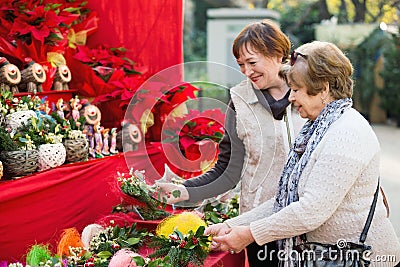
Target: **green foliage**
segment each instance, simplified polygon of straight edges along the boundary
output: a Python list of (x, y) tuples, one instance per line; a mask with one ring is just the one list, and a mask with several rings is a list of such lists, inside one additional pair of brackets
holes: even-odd
[(215, 224), (223, 222), (228, 219), (235, 217), (239, 215), (239, 206), (238, 195), (230, 200), (228, 204), (222, 203), (221, 202), (215, 205), (211, 203), (207, 203), (204, 208), (203, 213), (204, 211), (204, 218), (208, 225), (209, 224)]
[(366, 115), (370, 113), (371, 100), (378, 91), (375, 81), (374, 70), (378, 59), (387, 48), (388, 46), (389, 36), (384, 32), (377, 28), (361, 43), (356, 47), (350, 51), (349, 56), (355, 69), (355, 78), (354, 93), (355, 101), (359, 102), (361, 109), (360, 111)]
[(14, 151), (18, 150), (18, 146), (13, 141), (10, 136), (10, 135), (4, 128), (0, 128), (0, 151)]
[(206, 51), (207, 47), (207, 35), (205, 31), (203, 31), (196, 29), (191, 30), (193, 31), (187, 31), (184, 36), (183, 49), (184, 47), (184, 62), (201, 61), (207, 60), (206, 59), (207, 55)]
[[(296, 47), (302, 44), (315, 40), (315, 31), (314, 24), (319, 23), (320, 21), (317, 5), (311, 5), (310, 3), (300, 2), (297, 6), (290, 7), (284, 12), (282, 12), (280, 22), (281, 28), (284, 32), (288, 34), (294, 47)], [(304, 18), (303, 22), (299, 25), (297, 25), (298, 21), (303, 17), (305, 12), (310, 8), (311, 8), (309, 15)]]
[(154, 197), (158, 194), (159, 196), (161, 192), (157, 192), (156, 188), (148, 185), (145, 180), (145, 176), (139, 171), (129, 173), (130, 177), (127, 178), (122, 175), (119, 178), (121, 191), (127, 195), (136, 199), (140, 202), (145, 204), (139, 207), (133, 207), (135, 212), (142, 216), (146, 220), (152, 220), (161, 219), (166, 217), (170, 214), (165, 211), (165, 207), (166, 199), (161, 202), (158, 198)]
[(400, 114), (400, 91), (399, 87), (400, 83), (400, 38), (393, 35), (393, 39), (389, 43), (390, 47), (385, 51), (384, 56), (384, 70), (380, 72), (381, 77), (385, 80), (385, 85), (383, 89), (378, 91), (381, 97), (381, 105), (383, 109), (392, 115), (399, 116)]
[(138, 230), (136, 227), (136, 222), (130, 226), (122, 227), (117, 226), (113, 227), (109, 227), (99, 233), (92, 238), (90, 245), (89, 251), (99, 259), (98, 261), (105, 260), (109, 260), (115, 253), (117, 251), (124, 248), (134, 251), (138, 250), (143, 244), (143, 240), (148, 236), (148, 232), (145, 230)]
[(202, 266), (209, 253), (209, 245), (211, 241), (209, 237), (204, 235), (205, 228), (204, 226), (200, 226), (195, 233), (191, 229), (187, 235), (183, 235), (180, 231), (176, 230), (168, 237), (160, 236), (154, 236), (148, 245), (149, 247), (156, 248), (155, 252), (148, 256), (151, 258), (158, 258), (167, 256), (172, 267), (176, 267), (187, 266), (191, 264), (195, 266)]

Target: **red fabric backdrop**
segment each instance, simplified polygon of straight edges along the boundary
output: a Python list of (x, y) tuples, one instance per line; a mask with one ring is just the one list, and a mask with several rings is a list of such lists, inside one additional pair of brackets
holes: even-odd
[[(155, 0), (137, 1), (115, 0), (96, 0), (88, 2), (88, 7), (97, 12), (99, 17), (99, 27), (97, 32), (89, 37), (87, 43), (89, 47), (96, 47), (101, 44), (106, 44), (114, 47), (123, 46), (129, 50), (128, 56), (139, 65), (148, 68), (147, 76), (149, 77), (164, 69), (183, 62), (183, 0)], [(102, 111), (102, 124), (106, 127), (116, 127), (115, 122), (121, 120), (124, 114), (118, 107), (118, 102), (114, 101), (99, 104), (99, 107)]]
[(102, 44), (108, 44), (112, 46), (117, 46), (122, 45), (130, 50), (131, 58), (138, 63), (147, 66), (152, 74), (164, 69), (173, 65), (182, 63), (183, 59), (182, 39), (183, 35), (183, 1), (179, 0), (155, 0), (137, 1), (115, 0), (97, 0), (88, 2), (88, 7), (97, 12), (99, 17), (99, 30), (93, 35), (88, 38), (88, 44), (90, 47)]

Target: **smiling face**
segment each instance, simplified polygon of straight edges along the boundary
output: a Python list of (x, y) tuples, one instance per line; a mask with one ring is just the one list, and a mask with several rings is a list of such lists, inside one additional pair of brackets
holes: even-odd
[(7, 64), (4, 68), (4, 75), (9, 83), (13, 85), (16, 84), (18, 84), (21, 80), (21, 74), (19, 70), (15, 65), (11, 64)]
[(315, 95), (309, 94), (309, 88), (307, 88), (303, 81), (306, 74), (307, 76), (307, 64), (303, 59), (302, 61), (298, 60), (293, 68), (290, 72), (288, 76), (288, 84), (291, 89), (289, 97), (289, 101), (297, 108), (302, 118), (307, 118), (314, 121), (318, 116), (327, 103), (332, 100), (329, 96), (329, 86), (327, 82), (324, 90), (320, 91)]
[(101, 113), (97, 106), (93, 105), (89, 105), (84, 108), (84, 117), (86, 118), (86, 122), (89, 124), (95, 125), (95, 124), (100, 122), (101, 120)]
[(281, 67), (281, 58), (277, 56), (267, 57), (257, 51), (248, 45), (244, 45), (240, 51), (240, 55), (237, 61), (241, 71), (245, 76), (249, 78), (256, 89), (265, 89), (274, 85), (281, 82), (281, 80), (278, 75), (279, 71)]

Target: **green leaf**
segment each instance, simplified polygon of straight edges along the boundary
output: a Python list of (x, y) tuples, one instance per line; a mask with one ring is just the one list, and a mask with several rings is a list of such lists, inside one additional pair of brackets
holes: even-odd
[(182, 241), (183, 239), (183, 235), (179, 230), (175, 230), (177, 231), (174, 231), (178, 236)]
[(102, 251), (97, 254), (97, 255), (99, 258), (106, 259), (110, 258), (113, 254), (109, 251)]
[(181, 191), (179, 190), (176, 190), (172, 191), (172, 194), (174, 198), (179, 198), (181, 195)]
[(120, 230), (119, 226), (115, 226), (113, 230), (113, 236), (117, 237), (118, 235), (119, 237)]
[(64, 8), (66, 9), (62, 10), (70, 13), (73, 13), (77, 11), (80, 12), (78, 11), (82, 8), (78, 8), (68, 7), (69, 8)]
[(27, 141), (27, 139), (23, 137), (20, 137), (18, 140), (23, 143), (26, 143)]
[(136, 265), (140, 266), (144, 266), (145, 264), (145, 262), (143, 258), (139, 256), (136, 256), (131, 259), (136, 263)]
[(196, 232), (196, 236), (200, 236), (204, 234), (205, 228), (204, 226), (200, 226), (197, 230)]
[(130, 245), (134, 245), (139, 243), (141, 240), (141, 238), (137, 238), (131, 237), (133, 238), (130, 238), (127, 240)]

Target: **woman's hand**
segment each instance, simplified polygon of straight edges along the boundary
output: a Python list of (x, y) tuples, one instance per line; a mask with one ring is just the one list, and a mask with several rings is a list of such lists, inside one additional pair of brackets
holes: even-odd
[[(214, 237), (217, 236), (222, 236), (228, 234), (231, 230), (231, 228), (225, 223), (219, 223), (210, 226), (205, 229), (204, 235), (210, 235)], [(213, 240), (211, 244), (211, 249), (216, 251), (220, 250), (220, 244), (216, 242)]]
[(230, 231), (225, 235), (213, 237), (213, 241), (219, 244), (219, 249), (223, 251), (228, 251), (232, 254), (241, 252), (243, 249), (253, 242), (254, 242), (254, 239), (251, 233), (250, 228), (249, 226), (238, 226), (230, 229)]
[(187, 190), (185, 186), (171, 183), (156, 182), (155, 184), (160, 190), (161, 188), (161, 199), (165, 199), (167, 204), (174, 204), (178, 202), (184, 201), (189, 199), (189, 195)]

